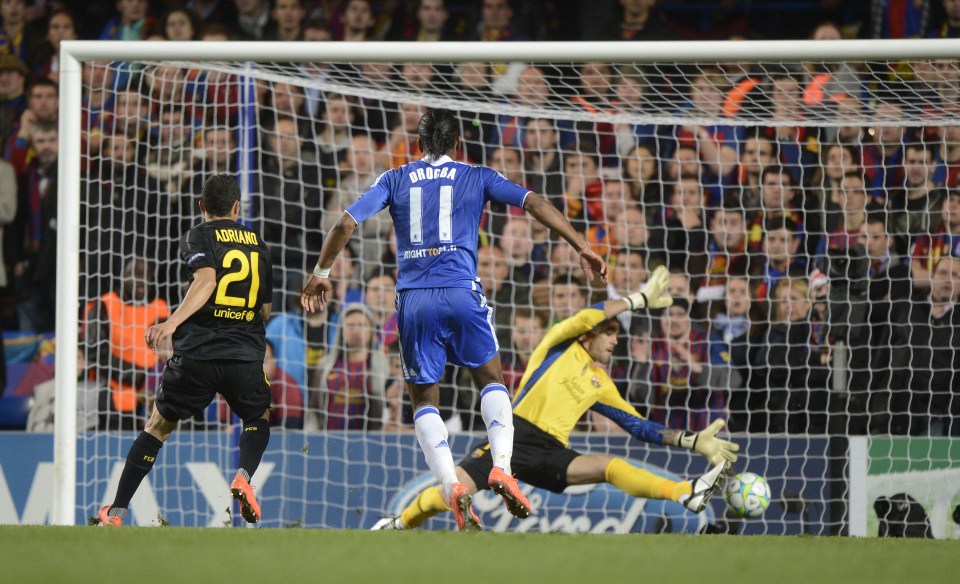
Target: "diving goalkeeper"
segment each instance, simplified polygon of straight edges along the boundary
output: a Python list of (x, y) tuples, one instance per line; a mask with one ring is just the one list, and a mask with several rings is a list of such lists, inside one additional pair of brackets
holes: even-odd
[[(662, 267), (656, 270), (641, 291), (585, 309), (553, 326), (533, 352), (513, 404), (516, 433), (513, 458), (513, 470), (521, 481), (558, 493), (570, 485), (608, 482), (631, 496), (677, 501), (696, 514), (704, 510), (710, 497), (722, 488), (727, 470), (737, 458), (738, 445), (715, 437), (725, 422), (717, 419), (706, 430), (696, 433), (668, 428), (645, 419), (620, 395), (606, 371), (596, 364), (609, 364), (621, 326), (615, 316), (624, 311), (671, 306), (673, 300), (666, 292), (669, 279), (668, 271)], [(633, 466), (621, 459), (605, 454), (582, 454), (567, 447), (569, 435), (577, 422), (588, 409), (610, 418), (636, 438), (651, 443), (677, 446), (702, 453), (713, 466), (706, 474), (692, 481), (675, 482)], [(375, 530), (408, 529), (417, 527), (430, 517), (450, 509), (437, 487), (430, 487), (419, 494), (400, 516), (383, 518), (374, 526)], [(486, 486), (492, 463), (489, 445), (484, 444), (461, 461), (455, 470), (459, 480), (472, 493)], [(473, 530), (482, 530), (480, 519), (470, 507), (466, 526)]]

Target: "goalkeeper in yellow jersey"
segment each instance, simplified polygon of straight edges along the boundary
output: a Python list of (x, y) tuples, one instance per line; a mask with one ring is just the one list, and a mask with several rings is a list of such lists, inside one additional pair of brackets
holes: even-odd
[[(704, 510), (710, 497), (722, 488), (727, 470), (737, 458), (738, 445), (715, 436), (725, 423), (719, 419), (699, 433), (671, 429), (645, 419), (621, 396), (602, 365), (609, 364), (621, 326), (615, 316), (624, 311), (671, 306), (673, 300), (666, 292), (669, 279), (668, 271), (663, 267), (657, 269), (641, 291), (585, 309), (553, 326), (533, 352), (513, 402), (515, 428), (513, 470), (521, 481), (558, 493), (570, 485), (608, 482), (634, 497), (674, 500), (697, 514)], [(592, 410), (611, 419), (636, 438), (648, 442), (696, 450), (705, 456), (713, 466), (706, 474), (692, 481), (675, 482), (633, 466), (621, 459), (606, 454), (581, 454), (567, 447), (569, 435), (586, 410)], [(372, 529), (409, 529), (419, 526), (430, 517), (450, 509), (437, 487), (430, 487), (419, 494), (400, 516), (381, 519)], [(455, 470), (460, 482), (473, 492), (486, 486), (492, 460), (489, 446), (484, 444), (461, 461)], [(480, 520), (471, 507), (467, 528), (482, 530)]]

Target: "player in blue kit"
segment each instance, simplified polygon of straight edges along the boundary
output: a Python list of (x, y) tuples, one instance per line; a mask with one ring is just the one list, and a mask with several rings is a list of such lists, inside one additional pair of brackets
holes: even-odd
[(481, 395), (481, 414), (486, 427), (494, 466), (488, 477), (489, 488), (503, 497), (509, 511), (516, 517), (528, 517), (531, 507), (510, 472), (514, 431), (510, 395), (504, 383), (492, 313), (477, 277), (477, 247), (480, 219), (488, 200), (520, 207), (572, 245), (579, 252), (581, 268), (591, 277), (595, 274), (606, 281), (608, 267), (556, 208), (543, 197), (509, 181), (493, 169), (453, 161), (461, 146), (457, 117), (449, 110), (433, 109), (422, 116), (418, 126), (418, 141), (425, 158), (385, 172), (360, 199), (348, 208), (327, 235), (316, 267), (300, 298), (305, 311), (323, 310), (333, 288), (328, 274), (335, 259), (348, 242), (358, 224), (388, 207), (396, 230), (398, 266), (397, 291), (398, 326), (403, 372), (414, 411), (415, 431), (429, 467), (448, 498), (460, 531), (481, 529), (469, 491), (458, 482), (445, 425), (439, 414), (439, 382), (447, 362), (469, 368)]

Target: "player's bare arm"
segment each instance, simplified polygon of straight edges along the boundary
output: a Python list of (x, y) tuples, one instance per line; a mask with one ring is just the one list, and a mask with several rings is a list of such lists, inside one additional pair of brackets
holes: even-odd
[(301, 296), (301, 305), (306, 312), (323, 311), (330, 298), (330, 294), (333, 289), (333, 285), (329, 278), (330, 269), (335, 259), (347, 244), (357, 226), (357, 222), (350, 214), (345, 212), (328, 234), (321, 249), (320, 256), (313, 274), (303, 289)]
[(542, 224), (558, 234), (578, 251), (580, 258), (580, 264), (589, 279), (593, 279), (595, 275), (606, 284), (609, 269), (608, 265), (597, 253), (592, 250), (583, 238), (556, 207), (537, 193), (529, 192), (524, 201), (524, 210)]
[(162, 342), (173, 334), (180, 325), (204, 306), (217, 286), (216, 272), (214, 268), (205, 267), (195, 270), (194, 278), (183, 301), (173, 314), (165, 322), (149, 327), (146, 334), (146, 342), (152, 349), (157, 350)]
[(261, 307), (260, 312), (261, 319), (265, 324), (269, 319), (272, 312), (272, 303), (264, 303)]

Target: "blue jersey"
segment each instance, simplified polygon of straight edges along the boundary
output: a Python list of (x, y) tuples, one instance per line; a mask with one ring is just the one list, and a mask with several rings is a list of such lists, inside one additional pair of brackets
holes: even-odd
[(480, 288), (477, 273), (477, 247), (480, 222), (484, 207), (489, 200), (521, 207), (529, 190), (513, 183), (492, 169), (457, 162), (444, 155), (435, 161), (422, 160), (407, 164), (382, 174), (371, 188), (346, 210), (359, 224), (388, 206), (395, 226), (397, 245), (398, 276), (396, 290), (432, 288)]

